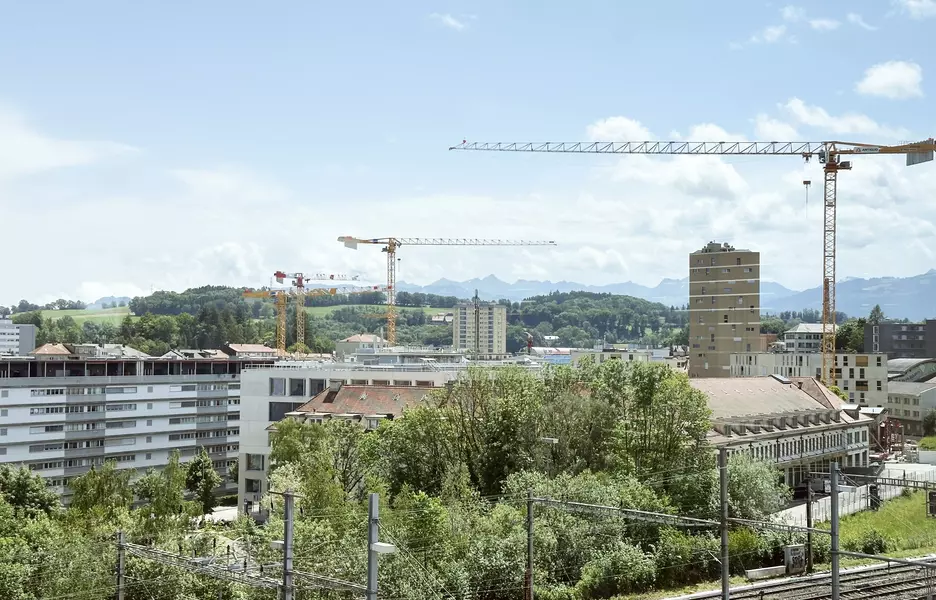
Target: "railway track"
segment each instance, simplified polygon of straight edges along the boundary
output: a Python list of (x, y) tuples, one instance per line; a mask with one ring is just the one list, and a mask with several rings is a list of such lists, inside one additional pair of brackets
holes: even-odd
[[(862, 600), (876, 598), (886, 598), (890, 600), (925, 600), (929, 589), (927, 579), (921, 568), (916, 566), (879, 564), (842, 571), (840, 575), (840, 600)], [(731, 600), (829, 600), (831, 596), (831, 573), (821, 573), (815, 575), (792, 578), (731, 588)], [(676, 597), (670, 600), (696, 600), (717, 599), (721, 597), (720, 590)], [(936, 565), (936, 557), (931, 556), (917, 560)]]

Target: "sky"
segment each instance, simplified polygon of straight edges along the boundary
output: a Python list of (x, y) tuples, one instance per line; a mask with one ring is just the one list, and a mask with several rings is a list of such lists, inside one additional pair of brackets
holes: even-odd
[[(600, 284), (632, 281), (646, 285), (688, 275), (688, 253), (713, 240), (760, 251), (763, 277), (800, 290), (820, 284), (822, 167), (793, 156), (623, 156), (449, 152), (460, 141), (695, 141), (841, 141), (888, 144), (925, 139), (936, 134), (930, 71), (936, 71), (936, 0), (863, 0), (790, 4), (744, 0), (631, 2), (608, 0), (436, 0), (336, 2), (218, 0), (142, 2), (115, 0), (0, 2), (0, 240), (5, 251), (0, 272), (0, 303), (96, 298), (212, 284), (263, 287), (274, 270), (352, 274), (378, 284), (385, 276), (385, 255), (372, 245), (347, 250), (336, 237), (429, 237), (555, 240), (557, 247), (402, 247), (397, 279), (417, 284), (495, 275), (503, 280), (530, 279)], [(862, 156), (839, 178), (838, 277), (912, 276), (936, 267), (936, 162), (906, 168), (902, 157)]]

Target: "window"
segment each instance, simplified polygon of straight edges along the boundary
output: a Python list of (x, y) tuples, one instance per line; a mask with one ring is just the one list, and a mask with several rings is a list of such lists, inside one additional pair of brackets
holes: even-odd
[(153, 404), (154, 403), (151, 402), (147, 403), (147, 409), (153, 409)]
[(249, 493), (260, 493), (261, 485), (260, 480), (254, 479), (245, 479), (245, 491)]
[(4, 390), (0, 391), (0, 398), (7, 398), (9, 394), (8, 390)]
[(289, 396), (305, 396), (305, 379), (297, 378), (290, 378), (289, 383)]
[(743, 305), (744, 301), (743, 296), (738, 296), (737, 300), (737, 304), (742, 305)]
[(736, 265), (741, 265), (741, 259), (742, 258), (738, 257), (736, 259)]
[(286, 413), (294, 411), (304, 403), (300, 402), (296, 403), (292, 402), (270, 402), (268, 408), (268, 420), (275, 422), (279, 421), (285, 418)]
[(146, 436), (146, 443), (152, 443), (152, 436)]
[(147, 460), (151, 460), (152, 458), (152, 453), (149, 453), (149, 452), (145, 454), (145, 459)]
[(286, 396), (286, 382), (285, 378), (270, 378), (269, 383), (269, 396)]
[(264, 455), (260, 454), (247, 454), (246, 457), (247, 457), (246, 466), (247, 470), (264, 471)]
[(8, 415), (8, 409), (0, 409), (0, 417), (7, 417)]
[(8, 433), (8, 429), (6, 428), (0, 428), (0, 436), (7, 436)]
[(701, 294), (705, 294), (706, 293), (706, 289), (705, 286), (701, 286)]
[(724, 315), (723, 316), (723, 321), (724, 323), (728, 323), (728, 315), (726, 314)]
[(152, 426), (153, 422), (153, 420), (152, 419), (148, 419), (146, 422), (147, 427), (148, 426)]
[(148, 386), (147, 391), (147, 393), (153, 393), (154, 389), (153, 386)]

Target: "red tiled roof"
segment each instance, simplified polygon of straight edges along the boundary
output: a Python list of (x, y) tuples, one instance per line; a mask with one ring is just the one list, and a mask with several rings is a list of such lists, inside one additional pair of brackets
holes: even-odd
[(37, 355), (71, 355), (72, 353), (63, 344), (55, 343), (47, 343), (32, 351), (30, 354)]
[(369, 415), (386, 415), (399, 416), (404, 410), (422, 403), (434, 388), (407, 386), (380, 386), (344, 385), (337, 391), (328, 389), (318, 394), (305, 404), (298, 408), (295, 412)]

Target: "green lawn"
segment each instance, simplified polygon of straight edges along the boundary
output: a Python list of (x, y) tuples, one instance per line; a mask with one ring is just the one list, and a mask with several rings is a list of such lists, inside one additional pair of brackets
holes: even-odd
[(96, 323), (110, 322), (118, 325), (130, 312), (128, 307), (113, 308), (98, 310), (45, 310), (41, 311), (44, 320), (51, 319), (59, 319), (66, 316), (72, 317), (80, 327), (86, 321), (92, 321)]

